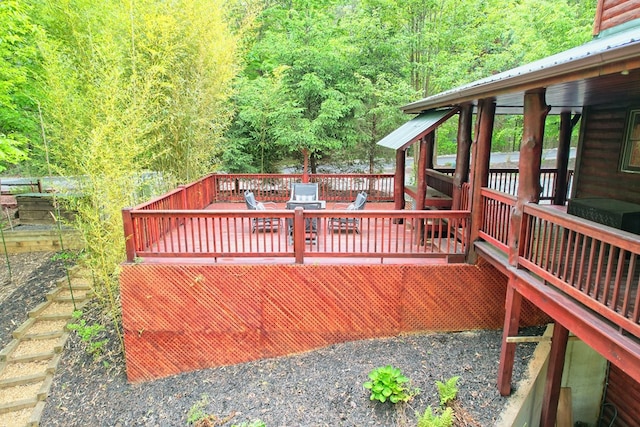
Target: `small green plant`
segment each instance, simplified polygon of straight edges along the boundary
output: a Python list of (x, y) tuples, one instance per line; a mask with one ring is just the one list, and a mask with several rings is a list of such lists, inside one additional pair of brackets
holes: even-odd
[(402, 401), (406, 402), (419, 393), (419, 389), (413, 389), (409, 386), (405, 386), (410, 380), (402, 374), (401, 370), (390, 365), (379, 367), (370, 372), (368, 375), (371, 381), (368, 381), (363, 384), (363, 387), (371, 391), (370, 399), (379, 401), (384, 403), (388, 400), (394, 404)]
[(453, 409), (449, 407), (444, 408), (457, 397), (458, 390), (457, 383), (460, 377), (454, 376), (444, 382), (436, 381), (441, 408), (434, 412), (430, 406), (428, 406), (423, 414), (416, 413), (418, 420), (418, 427), (451, 427), (453, 424)]
[[(220, 427), (227, 424), (237, 413), (234, 412), (227, 416), (222, 418), (216, 415), (207, 413), (206, 408), (209, 403), (209, 396), (206, 394), (202, 394), (200, 399), (192, 405), (187, 414), (187, 423), (189, 426), (200, 427)], [(236, 427), (267, 427), (261, 421), (257, 420), (249, 424), (244, 423)]]
[(101, 340), (97, 340), (97, 336), (104, 330), (104, 326), (96, 323), (94, 324), (88, 325), (85, 320), (81, 318), (83, 313), (76, 309), (73, 313), (74, 324), (73, 322), (68, 325), (68, 329), (75, 331), (83, 342), (87, 345), (87, 352), (97, 358), (102, 352), (103, 348), (108, 341), (107, 339)]
[(454, 400), (457, 396), (458, 391), (457, 382), (460, 377), (454, 376), (444, 382), (436, 381), (436, 385), (437, 387), (440, 400), (440, 405), (443, 406), (447, 405), (450, 401)]
[(452, 408), (447, 408), (440, 414), (433, 413), (431, 406), (428, 406), (423, 414), (418, 416), (418, 420), (417, 427), (451, 427), (453, 424), (453, 412)]
[(244, 422), (240, 424), (233, 424), (232, 427), (266, 427), (266, 423), (258, 419), (251, 422), (250, 423)]
[(207, 394), (203, 394), (199, 400), (193, 404), (188, 413), (187, 417), (187, 421), (188, 425), (195, 425), (200, 422), (211, 417), (211, 415), (207, 414), (205, 410), (206, 407), (209, 403), (209, 398)]

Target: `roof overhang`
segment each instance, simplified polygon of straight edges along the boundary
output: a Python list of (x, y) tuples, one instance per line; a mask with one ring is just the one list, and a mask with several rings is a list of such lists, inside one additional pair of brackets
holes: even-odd
[(441, 124), (447, 120), (453, 115), (458, 112), (459, 108), (444, 108), (446, 109), (431, 110), (420, 114), (402, 125), (378, 142), (377, 144), (395, 150), (403, 150), (424, 136), (431, 132)]
[[(497, 114), (521, 114), (525, 92), (545, 87), (547, 104), (552, 107), (551, 114), (558, 114), (564, 111), (581, 112), (583, 106), (593, 102), (600, 102), (613, 99), (620, 94), (628, 95), (630, 90), (639, 85), (627, 83), (631, 78), (640, 76), (640, 28), (636, 27), (599, 39), (595, 39), (583, 45), (511, 70), (501, 73), (425, 98), (402, 107), (404, 113), (419, 113), (436, 108), (450, 107), (465, 104), (477, 105), (477, 100), (491, 98), (496, 100)], [(601, 84), (603, 78), (608, 80), (605, 85)]]

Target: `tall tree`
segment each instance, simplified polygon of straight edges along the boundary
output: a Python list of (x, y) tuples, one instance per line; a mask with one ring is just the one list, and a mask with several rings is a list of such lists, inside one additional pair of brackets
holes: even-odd
[(17, 1), (8, 0), (0, 2), (0, 171), (4, 170), (10, 165), (16, 164), (26, 159), (28, 155), (29, 148), (38, 137), (37, 115), (35, 114), (34, 101), (36, 97), (36, 90), (33, 80), (34, 73), (37, 69), (37, 53), (35, 47), (35, 37), (36, 27), (31, 21), (28, 5)]
[(48, 153), (48, 167), (63, 175), (80, 177), (82, 196), (78, 201), (77, 225), (82, 230), (89, 255), (87, 261), (97, 280), (96, 295), (109, 304), (114, 316), (118, 314), (115, 273), (124, 255), (121, 208), (137, 203), (138, 184), (148, 169), (162, 174), (165, 179), (190, 180), (211, 169), (216, 148), (229, 119), (228, 99), (236, 70), (235, 35), (229, 31), (225, 22), (222, 2), (178, 0), (173, 2), (158, 0), (103, 1), (81, 0), (30, 0), (34, 3), (35, 18), (43, 30), (38, 44), (43, 60), (41, 111), (46, 131), (42, 149)]

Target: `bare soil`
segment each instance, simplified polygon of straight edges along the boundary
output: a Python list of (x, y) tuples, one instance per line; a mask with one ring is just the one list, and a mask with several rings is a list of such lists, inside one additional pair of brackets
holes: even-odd
[[(186, 373), (141, 384), (129, 384), (126, 380), (124, 360), (113, 324), (96, 304), (90, 304), (84, 313), (87, 323), (103, 323), (107, 328), (97, 339), (109, 338), (109, 342), (97, 359), (90, 355), (76, 334), (69, 340), (54, 380), (41, 421), (41, 426), (186, 426), (190, 410), (201, 404), (211, 426), (229, 426), (261, 420), (268, 426), (416, 426), (416, 413), (423, 413), (428, 406), (438, 408), (437, 382), (459, 375), (459, 393), (454, 405), (457, 426), (494, 426), (507, 401), (498, 392), (496, 386), (501, 330), (490, 330), (440, 334), (419, 334), (338, 344), (302, 354)], [(0, 303), (0, 331), (5, 346), (12, 330), (25, 320), (27, 311), (43, 300), (46, 293), (64, 273), (61, 261), (51, 261), (51, 254), (14, 256), (13, 278), (22, 277), (23, 281), (10, 285), (2, 281), (3, 297)], [(411, 386), (421, 390), (410, 402), (396, 405), (370, 401), (369, 392), (362, 387), (371, 369), (388, 364), (396, 366), (411, 380)], [(533, 344), (518, 345), (514, 373), (514, 385), (521, 379), (534, 348)], [(524, 331), (528, 335), (542, 333), (539, 327)]]

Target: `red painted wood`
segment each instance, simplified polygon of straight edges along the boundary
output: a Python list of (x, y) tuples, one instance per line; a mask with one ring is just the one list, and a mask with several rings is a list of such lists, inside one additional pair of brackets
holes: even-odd
[(507, 342), (508, 337), (517, 335), (519, 327), (522, 303), (522, 297), (513, 287), (509, 282), (507, 289), (505, 303), (505, 315), (503, 329), (503, 334), (498, 373), (498, 390), (502, 396), (508, 396), (511, 392), (511, 384), (516, 348), (516, 344)]
[(491, 144), (496, 105), (494, 99), (484, 99), (479, 101), (476, 131), (476, 140), (472, 146), (473, 152), (473, 163), (471, 171), (471, 187), (472, 191), (471, 200), (471, 231), (470, 238), (471, 242), (475, 241), (478, 237), (483, 218), (482, 201), (480, 189), (487, 186), (490, 160)]
[(405, 205), (404, 195), (405, 193), (405, 188), (404, 184), (405, 180), (406, 158), (404, 150), (396, 150), (396, 164), (394, 184), (394, 206), (395, 210), (400, 210), (404, 209)]
[(456, 160), (455, 171), (453, 177), (453, 190), (452, 199), (453, 197), (452, 209), (456, 210), (461, 209), (461, 193), (462, 185), (469, 180), (470, 159), (472, 138), (471, 134), (472, 130), (472, 125), (473, 105), (466, 104), (461, 107), (458, 124)]
[[(215, 265), (123, 264), (120, 277), (127, 372), (130, 381), (136, 382), (196, 369), (238, 363), (265, 357), (274, 357), (312, 349), (343, 341), (387, 336), (420, 331), (455, 331), (469, 329), (500, 328), (504, 314), (505, 277), (488, 264), (472, 265), (303, 265), (287, 264)], [(524, 304), (522, 324), (539, 324), (547, 320), (534, 306)]]
[(556, 321), (554, 327), (545, 386), (543, 397), (540, 427), (555, 427), (556, 423), (558, 405), (567, 344), (569, 331)]
[(131, 208), (122, 208), (123, 225), (125, 241), (126, 258), (128, 262), (133, 262), (135, 257), (135, 243), (134, 239), (135, 233), (133, 225), (133, 221), (131, 215)]
[(523, 135), (520, 149), (519, 168), (520, 172), (518, 184), (517, 201), (511, 216), (509, 243), (509, 261), (512, 266), (516, 266), (518, 259), (518, 246), (523, 230), (521, 230), (523, 210), (524, 204), (530, 202), (537, 203), (541, 192), (540, 181), (541, 159), (543, 143), (545, 119), (550, 109), (545, 102), (545, 90), (541, 89), (525, 93), (523, 112)]

